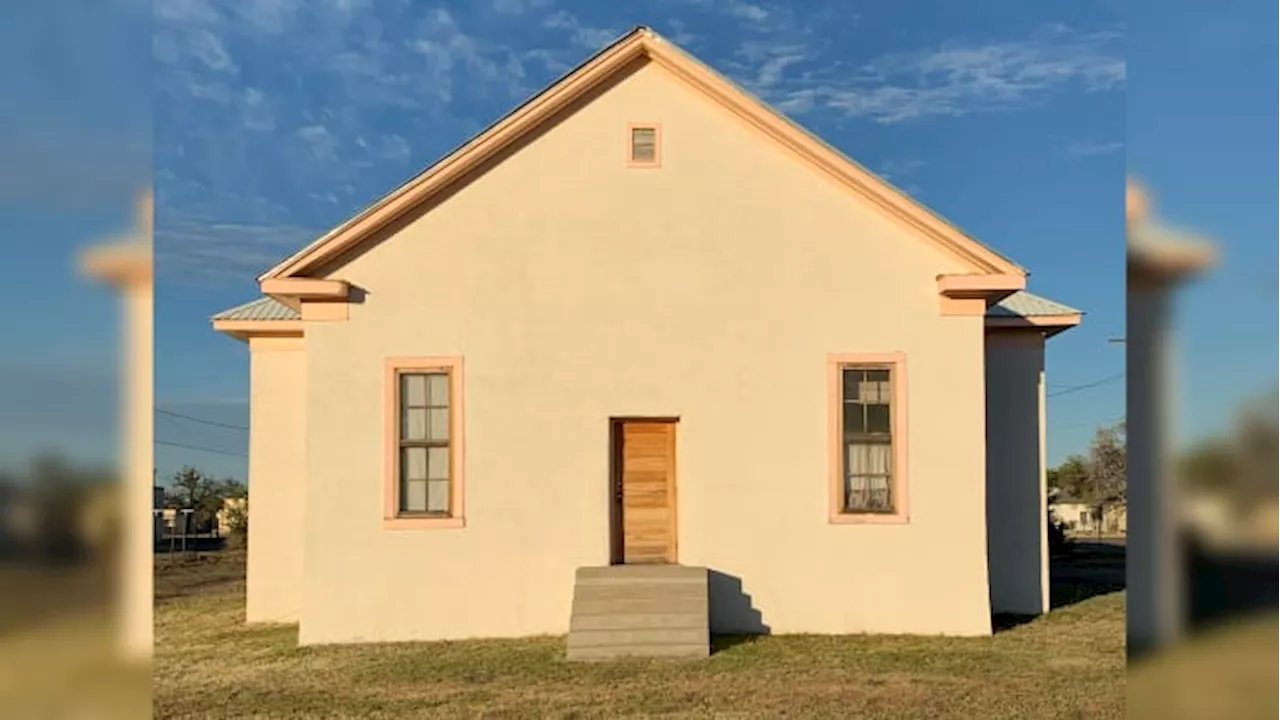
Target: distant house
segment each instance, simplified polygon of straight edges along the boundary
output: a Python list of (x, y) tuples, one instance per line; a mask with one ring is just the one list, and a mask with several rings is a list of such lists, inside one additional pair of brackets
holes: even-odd
[(232, 530), (238, 516), (246, 510), (247, 502), (247, 497), (229, 497), (224, 499), (221, 507), (215, 515), (215, 531), (221, 537), (226, 537)]
[[(247, 620), (299, 622), (301, 644), (518, 636), (625, 627), (624, 619), (597, 616), (652, 584), (652, 613), (665, 614), (669, 598), (716, 632), (990, 634), (992, 610), (1035, 614), (1048, 609), (1044, 435), (1045, 339), (1080, 323), (1081, 312), (1026, 292), (1027, 272), (797, 126), (650, 30), (639, 27), (447, 157), (258, 278), (263, 296), (214, 316), (213, 327), (248, 344), (251, 406), (249, 476), (255, 517), (248, 550)], [(661, 594), (691, 577), (688, 596)]]
[(1049, 500), (1049, 510), (1053, 517), (1065, 527), (1069, 532), (1077, 534), (1091, 534), (1122, 535), (1127, 533), (1127, 508), (1124, 502), (1106, 502), (1101, 504), (1067, 496), (1054, 496)]

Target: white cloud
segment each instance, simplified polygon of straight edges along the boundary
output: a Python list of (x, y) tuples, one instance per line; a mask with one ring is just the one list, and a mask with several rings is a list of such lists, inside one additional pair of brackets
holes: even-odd
[(970, 113), (1010, 108), (1034, 102), (1054, 92), (1072, 87), (1082, 92), (1100, 92), (1123, 86), (1126, 69), (1117, 49), (1118, 34), (1105, 32), (1081, 34), (1057, 25), (1028, 39), (973, 45), (951, 45), (923, 52), (885, 55), (854, 69), (798, 52), (793, 43), (771, 45), (755, 41), (744, 44), (736, 54), (747, 61), (734, 67), (738, 73), (747, 75), (744, 82), (781, 110), (798, 114), (818, 109), (830, 110), (852, 117), (862, 117), (886, 124), (930, 116), (958, 116)]
[(394, 134), (390, 134), (382, 136), (378, 150), (379, 156), (385, 159), (397, 162), (402, 162), (410, 156), (411, 152), (411, 148), (408, 142), (404, 137)]
[(706, 9), (753, 24), (765, 23), (774, 13), (763, 5), (742, 0), (692, 0), (693, 5)]
[(323, 163), (336, 162), (337, 158), (336, 152), (338, 143), (337, 139), (324, 125), (309, 125), (300, 128), (295, 132), (295, 136), (307, 144), (310, 155), (312, 159)]
[(315, 230), (289, 224), (230, 222), (199, 214), (166, 209), (157, 213), (154, 249), (158, 277), (175, 284), (216, 286), (226, 283), (248, 283), (259, 273), (269, 268), (319, 235)]
[(770, 14), (767, 10), (760, 6), (739, 0), (727, 0), (723, 3), (725, 12), (731, 16), (752, 22), (758, 23), (767, 20)]
[(816, 98), (814, 91), (810, 90), (796, 90), (773, 102), (773, 107), (782, 112), (788, 114), (800, 115), (809, 112), (814, 106)]
[(697, 46), (702, 39), (702, 35), (689, 31), (687, 24), (677, 18), (668, 18), (665, 24), (668, 31), (663, 32), (672, 42), (686, 48), (693, 48)]
[(278, 34), (283, 32), (294, 23), (301, 0), (242, 0), (234, 5), (234, 10), (240, 20), (256, 31), (266, 34)]
[[(455, 71), (464, 71), (468, 85), (474, 89), (492, 87), (501, 79), (508, 95), (515, 96), (522, 93), (520, 81), (525, 75), (519, 57), (507, 47), (490, 47), (473, 36), (463, 31), (449, 12), (441, 7), (431, 13), (422, 25), (422, 37), (410, 43), (412, 50), (424, 58), (430, 88), (440, 102), (452, 101)], [(423, 92), (420, 87), (413, 92)]]
[(576, 16), (566, 10), (560, 10), (545, 18), (542, 24), (544, 28), (552, 29), (565, 30), (569, 32), (571, 41), (576, 45), (593, 51), (598, 50), (609, 44), (619, 37), (621, 33), (611, 28), (605, 28), (586, 26), (582, 25)]
[(208, 30), (192, 30), (185, 39), (184, 49), (203, 64), (208, 69), (221, 72), (235, 72), (237, 67), (224, 47), (221, 39)]
[(543, 48), (538, 48), (520, 53), (519, 57), (525, 61), (535, 61), (542, 64), (547, 73), (551, 75), (558, 76), (569, 70), (572, 66), (558, 55), (550, 50)]
[(780, 54), (770, 58), (763, 63), (758, 71), (755, 83), (758, 88), (770, 88), (775, 86), (781, 81), (783, 73), (787, 67), (798, 63), (804, 60), (804, 55), (799, 52), (800, 48), (795, 48), (796, 52)]
[(274, 130), (276, 126), (274, 115), (266, 101), (263, 91), (257, 88), (247, 87), (243, 93), (241, 110), (244, 121), (244, 125), (246, 129), (263, 132)]
[(157, 20), (200, 24), (214, 22), (219, 18), (219, 14), (213, 7), (209, 0), (154, 0), (154, 13)]
[(506, 15), (521, 15), (531, 9), (542, 8), (550, 6), (554, 0), (492, 0), (491, 5), (495, 12)]
[(1121, 150), (1124, 146), (1122, 142), (1077, 141), (1069, 145), (1065, 150), (1067, 156), (1074, 160), (1081, 160), (1090, 157), (1110, 154)]
[(924, 167), (926, 162), (919, 159), (905, 159), (903, 160), (892, 160), (882, 163), (879, 167), (878, 174), (887, 180), (900, 179), (910, 175)]

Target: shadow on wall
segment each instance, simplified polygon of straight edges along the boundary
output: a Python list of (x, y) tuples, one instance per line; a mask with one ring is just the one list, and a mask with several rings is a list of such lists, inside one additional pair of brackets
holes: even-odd
[(762, 613), (753, 605), (751, 596), (745, 593), (741, 578), (714, 570), (708, 570), (709, 622), (712, 639), (712, 651), (716, 652), (770, 634), (770, 628), (763, 620)]

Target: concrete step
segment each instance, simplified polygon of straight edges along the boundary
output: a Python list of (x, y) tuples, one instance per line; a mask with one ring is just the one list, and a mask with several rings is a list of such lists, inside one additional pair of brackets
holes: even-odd
[(617, 598), (599, 599), (574, 599), (572, 607), (572, 615), (629, 614), (681, 614), (703, 616), (707, 615), (707, 598), (699, 597)]
[(568, 648), (599, 647), (649, 646), (675, 645), (679, 646), (710, 642), (706, 627), (660, 628), (621, 630), (580, 630), (572, 632), (568, 639)]
[(705, 657), (709, 655), (709, 625), (707, 571), (703, 568), (668, 565), (629, 565), (604, 567), (585, 567), (577, 569), (567, 649), (568, 658), (588, 660), (615, 657)]
[(650, 613), (621, 614), (571, 615), (570, 632), (601, 630), (633, 630), (657, 628), (677, 629), (692, 628), (707, 628), (708, 619), (705, 613), (694, 614)]
[(704, 568), (662, 564), (625, 565), (594, 567), (580, 567), (576, 570), (575, 581), (577, 586), (597, 584), (625, 584), (648, 583), (682, 583), (705, 584), (707, 580), (707, 572)]
[(684, 645), (650, 645), (595, 647), (570, 647), (567, 654), (569, 660), (587, 661), (596, 660), (608, 660), (620, 658), (641, 658), (645, 657), (662, 658), (707, 658), (710, 653), (708, 641), (694, 644)]
[(705, 599), (709, 593), (707, 587), (696, 583), (670, 583), (666, 582), (650, 583), (636, 583), (624, 584), (582, 584), (575, 587), (574, 600), (583, 600), (600, 601), (618, 599), (665, 599), (696, 598)]

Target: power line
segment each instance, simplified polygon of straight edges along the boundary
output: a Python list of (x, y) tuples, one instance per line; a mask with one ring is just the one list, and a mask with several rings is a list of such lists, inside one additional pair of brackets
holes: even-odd
[(156, 408), (154, 412), (161, 414), (194, 422), (225, 428), (247, 431), (250, 429), (246, 426), (231, 424), (208, 420), (183, 414)]
[(1124, 378), (1125, 374), (1123, 371), (1114, 375), (1103, 378), (1092, 382), (1074, 386), (1070, 386), (1052, 393), (1047, 394), (1046, 399), (1102, 386)]
[(223, 450), (167, 441), (156, 439), (155, 444), (205, 452), (230, 456), (243, 458), (247, 458), (246, 454)]

